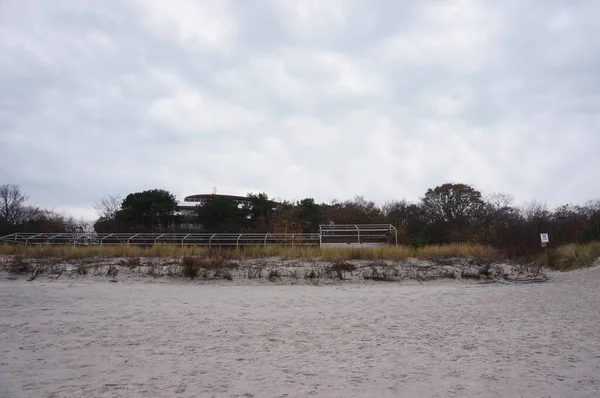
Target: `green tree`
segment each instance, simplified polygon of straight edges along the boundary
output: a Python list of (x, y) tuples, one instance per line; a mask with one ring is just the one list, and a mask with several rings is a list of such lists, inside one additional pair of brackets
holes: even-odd
[(269, 227), (270, 219), (272, 218), (273, 214), (277, 208), (277, 204), (264, 193), (254, 194), (250, 193), (246, 196), (249, 198), (250, 203), (245, 207), (249, 215), (249, 226), (252, 231), (257, 232), (267, 232)]
[(249, 213), (247, 207), (240, 207), (235, 200), (225, 197), (216, 196), (199, 204), (196, 208), (196, 214), (199, 222), (206, 231), (217, 233), (230, 233), (241, 232), (247, 228)]
[(474, 234), (473, 228), (482, 217), (485, 207), (485, 203), (480, 192), (469, 185), (463, 184), (455, 184), (447, 183), (428, 190), (422, 200), (421, 206), (431, 226), (433, 236), (437, 243), (463, 241), (471, 239)]
[(400, 243), (407, 244), (418, 247), (426, 245), (429, 241), (427, 235), (427, 222), (422, 209), (418, 205), (409, 203), (404, 200), (387, 203), (383, 206), (382, 211), (385, 217), (385, 221), (395, 226), (398, 232), (398, 240)]
[(298, 221), (302, 228), (302, 232), (309, 233), (315, 233), (319, 231), (319, 225), (325, 223), (325, 218), (323, 210), (323, 205), (316, 204), (313, 198), (305, 198), (298, 202), (297, 205), (300, 209)]
[(125, 224), (129, 229), (138, 230), (147, 230), (152, 231), (165, 229), (176, 220), (175, 213), (177, 210), (177, 201), (175, 196), (166, 190), (160, 189), (153, 189), (129, 194), (123, 201), (121, 205), (121, 209), (117, 214), (117, 220), (121, 223)]

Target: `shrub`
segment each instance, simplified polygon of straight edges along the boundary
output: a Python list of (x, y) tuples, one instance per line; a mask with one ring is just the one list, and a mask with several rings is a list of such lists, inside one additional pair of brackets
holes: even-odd
[(342, 271), (351, 272), (356, 270), (356, 266), (350, 263), (341, 261), (339, 261), (332, 264), (331, 269), (335, 271)]
[(118, 273), (118, 269), (116, 266), (112, 265), (111, 264), (108, 268), (107, 273), (106, 271), (106, 276), (116, 277)]
[(76, 274), (81, 275), (87, 275), (88, 273), (88, 269), (87, 265), (83, 263), (79, 263), (76, 268), (75, 270)]
[(139, 257), (132, 257), (134, 258), (129, 258), (125, 260), (125, 264), (129, 269), (133, 269), (140, 266), (141, 265), (141, 261)]
[(278, 279), (280, 279), (280, 274), (278, 270), (277, 269), (273, 269), (269, 271), (268, 277), (269, 281), (273, 282)]
[(253, 267), (248, 267), (247, 270), (248, 279), (261, 279), (262, 277), (263, 266), (262, 265), (258, 265)]
[(214, 273), (214, 278), (220, 278), (231, 281), (232, 279), (233, 281), (233, 277), (230, 270), (226, 268), (218, 268)]
[(379, 272), (376, 266), (371, 266), (370, 268), (370, 272), (366, 271), (364, 271), (362, 276), (365, 280), (369, 280), (369, 279), (377, 281), (384, 280), (385, 280), (385, 276)]
[(479, 270), (479, 275), (483, 277), (490, 277), (490, 270), (491, 266), (490, 264), (486, 264), (482, 266), (481, 267)]
[(157, 266), (153, 264), (149, 266), (147, 270), (147, 275), (154, 277), (157, 277), (161, 275), (160, 271), (158, 270), (161, 269)]
[[(600, 256), (600, 242), (592, 242), (587, 244), (573, 244), (562, 246), (554, 250), (548, 251), (548, 267), (559, 270), (569, 270), (591, 266)], [(536, 262), (537, 265), (545, 265), (545, 259), (542, 255)]]
[(183, 276), (187, 278), (193, 279), (197, 277), (200, 269), (200, 265), (195, 257), (184, 257), (182, 260), (182, 267), (183, 265), (182, 272)]
[(335, 261), (327, 270), (327, 275), (330, 276), (331, 272), (335, 272), (337, 276), (338, 279), (343, 280), (344, 278), (344, 272), (351, 272), (356, 270), (356, 266), (350, 263), (341, 261)]
[(202, 268), (211, 270), (224, 269), (230, 269), (237, 268), (238, 264), (230, 261), (226, 261), (222, 258), (206, 258), (195, 256), (184, 256), (181, 261), (183, 266), (190, 266), (194, 265)]
[(301, 275), (301, 273), (299, 269), (294, 268), (289, 271), (288, 272), (288, 276), (289, 276), (297, 280), (300, 279)]
[(17, 256), (13, 258), (8, 267), (8, 272), (12, 274), (23, 274), (31, 272), (32, 268), (30, 264), (23, 260), (22, 256)]
[(477, 280), (481, 279), (481, 277), (480, 270), (473, 268), (466, 268), (461, 271), (461, 278), (464, 279), (477, 279)]
[(306, 271), (305, 274), (305, 279), (313, 280), (314, 279), (319, 279), (322, 277), (322, 273), (320, 269), (311, 269), (310, 271)]

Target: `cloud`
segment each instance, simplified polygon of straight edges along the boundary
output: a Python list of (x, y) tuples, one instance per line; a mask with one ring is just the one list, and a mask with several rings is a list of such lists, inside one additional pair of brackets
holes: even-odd
[(171, 1), (165, 0), (135, 0), (144, 24), (148, 29), (148, 34), (159, 37), (168, 36), (178, 41), (190, 51), (194, 52), (209, 53), (213, 52), (224, 53), (230, 53), (235, 50), (236, 45), (237, 27), (236, 22), (230, 11), (232, 4), (228, 0), (216, 1), (204, 0), (200, 1), (188, 0), (179, 0), (175, 7)]
[(92, 203), (104, 196), (155, 188), (169, 189), (179, 197), (213, 190), (234, 194), (263, 191), (278, 198), (326, 201), (362, 195), (379, 203), (392, 199), (418, 200), (428, 188), (450, 181), (469, 183), (485, 192), (509, 192), (521, 202), (535, 197), (554, 205), (600, 197), (595, 170), (599, 169), (600, 79), (597, 73), (600, 57), (600, 28), (595, 21), (600, 5), (593, 1), (532, 3), (457, 1), (442, 2), (346, 1), (159, 1), (49, 2), (30, 0), (26, 8), (6, 2), (0, 12), (0, 140), (0, 183), (20, 183), (35, 204), (94, 219)]

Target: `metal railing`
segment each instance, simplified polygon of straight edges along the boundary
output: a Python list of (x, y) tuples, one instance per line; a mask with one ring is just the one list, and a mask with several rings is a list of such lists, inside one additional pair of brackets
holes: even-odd
[(319, 233), (321, 237), (320, 245), (331, 243), (347, 242), (350, 243), (362, 244), (374, 242), (387, 242), (390, 236), (395, 244), (398, 244), (397, 230), (393, 225), (389, 224), (329, 224), (329, 225), (319, 225)]
[(39, 245), (48, 244), (53, 245), (62, 244), (85, 245), (138, 245), (147, 246), (159, 244), (166, 244), (186, 246), (226, 246), (271, 245), (296, 246), (319, 245), (319, 234), (292, 234), (278, 233), (268, 234), (246, 233), (162, 233), (86, 233), (82, 234), (76, 233), (14, 233), (0, 238), (0, 242), (30, 245)]
[(0, 242), (30, 245), (56, 245), (61, 244), (84, 245), (138, 245), (147, 246), (161, 244), (166, 244), (186, 246), (232, 246), (236, 247), (254, 245), (309, 246), (316, 246), (331, 243), (343, 243), (362, 244), (375, 242), (390, 243), (390, 235), (397, 245), (397, 229), (390, 224), (357, 224), (355, 225), (321, 225), (318, 233), (182, 233), (97, 233), (93, 232), (83, 233), (15, 233), (0, 237)]

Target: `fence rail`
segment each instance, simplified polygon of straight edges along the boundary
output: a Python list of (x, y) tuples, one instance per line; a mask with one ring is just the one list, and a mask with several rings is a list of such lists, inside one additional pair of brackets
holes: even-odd
[(26, 245), (61, 244), (86, 245), (139, 245), (146, 246), (160, 244), (174, 244), (184, 246), (231, 246), (266, 245), (301, 246), (312, 245), (319, 245), (319, 234), (256, 234), (252, 233), (236, 234), (217, 233), (211, 234), (161, 233), (70, 233), (14, 233), (0, 238), (0, 242), (22, 244)]
[(328, 225), (319, 225), (319, 233), (321, 237), (320, 245), (334, 245), (338, 246), (341, 243), (350, 243), (356, 245), (371, 245), (375, 243), (398, 243), (397, 230), (393, 225), (389, 224), (332, 224)]
[(255, 233), (93, 233), (15, 233), (0, 237), (0, 242), (29, 245), (54, 245), (61, 244), (84, 245), (138, 245), (147, 246), (159, 244), (174, 244), (184, 246), (232, 246), (236, 247), (254, 245), (309, 246), (325, 245), (329, 243), (342, 244), (372, 244), (376, 242), (391, 243), (387, 240), (392, 235), (397, 244), (397, 230), (391, 225), (369, 224), (365, 225), (321, 225), (318, 233), (269, 233), (265, 234)]

